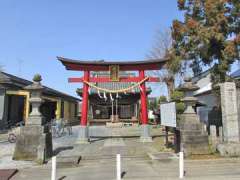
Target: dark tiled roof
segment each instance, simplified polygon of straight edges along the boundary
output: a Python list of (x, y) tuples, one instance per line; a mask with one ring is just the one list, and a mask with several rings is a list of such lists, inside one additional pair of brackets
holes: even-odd
[[(104, 88), (110, 90), (119, 90), (127, 88), (132, 86), (136, 84), (137, 83), (131, 82), (108, 82), (104, 83), (95, 83), (95, 85), (101, 88)], [(136, 75), (134, 74), (136, 73), (132, 73), (120, 71), (120, 73), (119, 73), (121, 77), (132, 76)], [(105, 76), (109, 76), (109, 72), (102, 72), (96, 73), (95, 71), (94, 76), (96, 76), (100, 77)], [(134, 88), (132, 92), (135, 93), (139, 93), (140, 91), (141, 90), (137, 87), (135, 88)], [(90, 93), (97, 93), (97, 90), (95, 89), (91, 89)], [(146, 90), (151, 91), (151, 89), (149, 88)]]
[(159, 59), (154, 59), (144, 60), (138, 61), (140, 60), (121, 61), (113, 61), (97, 60), (74, 60), (69, 58), (59, 57), (58, 55), (57, 59), (63, 62), (65, 62), (75, 64), (79, 64), (100, 65), (139, 65), (143, 64), (158, 63), (164, 63), (169, 60), (165, 58)]
[[(9, 74), (5, 72), (0, 72), (0, 84), (12, 84), (18, 86), (20, 88), (24, 88), (24, 87), (32, 84), (34, 82), (18, 77), (11, 74)], [(51, 95), (60, 97), (65, 98), (69, 100), (78, 101), (80, 101), (80, 99), (74, 97), (64, 93), (51, 88), (46, 86), (44, 86), (44, 93)]]
[(138, 70), (158, 70), (160, 69), (167, 63), (168, 59), (152, 59), (137, 61), (114, 61), (94, 60), (96, 61), (87, 60), (81, 61), (83, 60), (75, 60), (67, 58), (61, 57), (57, 57), (58, 60), (64, 65), (67, 70), (71, 70), (86, 71), (84, 70), (91, 71), (107, 71), (109, 70), (109, 66), (114, 65), (118, 65), (120, 70), (129, 70), (133, 71)]
[[(112, 90), (119, 90), (124, 89), (130, 87), (136, 83), (126, 82), (109, 82), (107, 83), (98, 83), (96, 84), (98, 87), (107, 89)], [(139, 92), (139, 88), (134, 88), (133, 91), (135, 92)], [(93, 92), (96, 92), (95, 88)]]

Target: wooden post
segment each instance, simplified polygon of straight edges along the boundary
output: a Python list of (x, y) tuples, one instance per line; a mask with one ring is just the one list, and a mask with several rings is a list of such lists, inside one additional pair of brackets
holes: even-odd
[(180, 151), (180, 131), (176, 128), (174, 128), (174, 139), (175, 149), (175, 153), (179, 153)]
[(168, 140), (168, 127), (166, 125), (165, 130), (165, 144), (167, 148), (169, 143)]
[[(147, 104), (147, 100), (146, 89), (145, 82), (144, 82), (140, 85), (141, 89), (140, 93), (141, 97), (141, 113), (142, 111), (141, 116), (142, 124), (144, 125), (148, 124), (148, 115)], [(143, 79), (145, 78), (145, 74), (144, 70), (140, 70), (139, 72), (139, 76), (142, 80)]]
[[(89, 93), (88, 92), (89, 87), (85, 82), (83, 85), (83, 92), (82, 107), (82, 113), (81, 122), (81, 126), (87, 126), (88, 110), (88, 97)], [(84, 71), (84, 81), (89, 81), (89, 71)]]

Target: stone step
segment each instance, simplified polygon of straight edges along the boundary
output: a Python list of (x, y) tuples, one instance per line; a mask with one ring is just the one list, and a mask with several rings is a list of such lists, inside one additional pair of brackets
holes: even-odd
[(203, 134), (203, 136), (199, 135), (197, 136), (193, 136), (183, 135), (181, 141), (185, 143), (189, 143), (193, 144), (206, 142), (207, 144), (208, 142), (208, 136), (204, 136)]
[[(99, 163), (108, 164), (115, 164), (116, 160), (116, 156), (110, 155), (85, 155), (81, 156), (61, 156), (57, 157), (57, 166), (58, 168), (75, 167), (82, 165), (99, 164)], [(129, 162), (133, 161), (136, 162), (140, 162), (151, 161), (151, 160), (148, 155), (144, 156), (123, 156), (125, 155), (121, 156), (122, 161), (127, 162), (125, 161)], [(48, 162), (51, 163), (51, 161)]]

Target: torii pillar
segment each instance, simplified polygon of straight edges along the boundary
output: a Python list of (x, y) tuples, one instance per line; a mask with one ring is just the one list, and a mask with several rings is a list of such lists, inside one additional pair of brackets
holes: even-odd
[[(84, 83), (83, 84), (83, 90), (82, 109), (82, 113), (80, 123), (80, 128), (78, 137), (77, 144), (82, 144), (89, 143), (88, 123), (87, 121), (88, 119), (88, 106), (89, 88), (88, 84)], [(84, 71), (83, 81), (89, 81), (90, 72), (88, 71)]]
[[(141, 128), (141, 132), (140, 141), (143, 142), (152, 142), (152, 138), (150, 134), (150, 126), (148, 124), (148, 112), (147, 103), (147, 99), (146, 86), (144, 81), (140, 86), (141, 88), (140, 94), (141, 98), (141, 124), (142, 122)], [(145, 78), (145, 74), (144, 70), (140, 70), (139, 72), (139, 76), (142, 80), (143, 79)]]

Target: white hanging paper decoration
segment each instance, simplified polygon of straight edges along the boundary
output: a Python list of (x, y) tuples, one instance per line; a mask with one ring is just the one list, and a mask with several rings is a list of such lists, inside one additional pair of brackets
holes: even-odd
[(101, 95), (99, 89), (98, 91), (98, 95), (102, 100), (103, 97)]
[(106, 92), (104, 92), (104, 97), (105, 101), (107, 101)]
[(111, 101), (115, 101), (114, 100), (111, 93), (110, 92), (110, 97)]
[(119, 98), (119, 94), (117, 92), (116, 97), (117, 98)]

